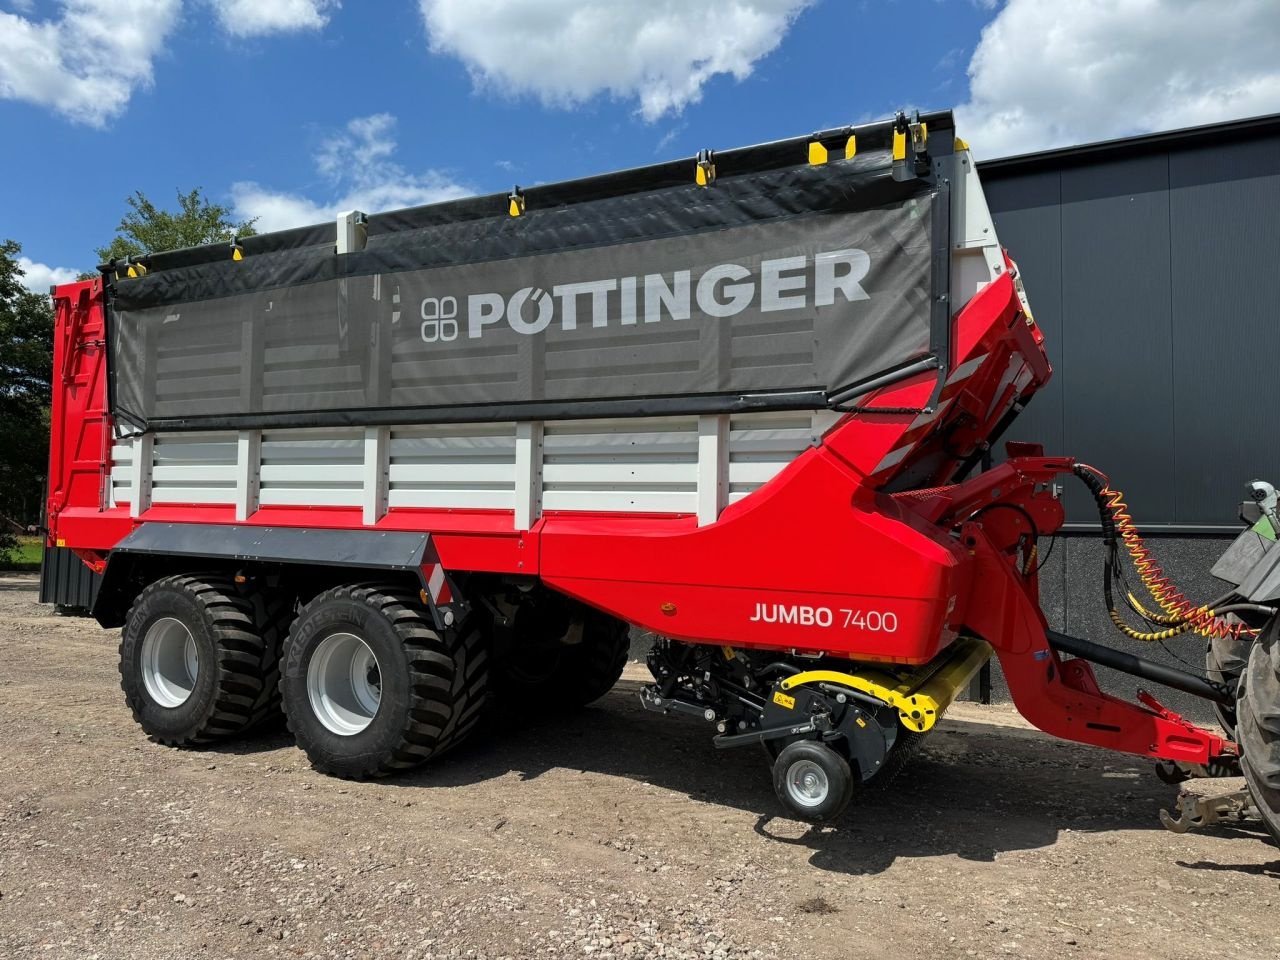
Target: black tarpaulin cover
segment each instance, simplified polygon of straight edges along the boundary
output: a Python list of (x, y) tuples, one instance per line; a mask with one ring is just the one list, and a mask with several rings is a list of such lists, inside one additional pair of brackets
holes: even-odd
[(225, 253), (187, 258), (112, 285), (109, 296), (113, 408), (119, 417), (150, 427), (419, 422), (442, 420), (595, 415), (614, 401), (642, 399), (667, 412), (824, 405), (828, 395), (929, 353), (931, 184), (921, 179), (893, 180), (889, 151), (872, 149), (845, 160), (723, 175), (706, 188), (680, 183), (538, 208), (512, 218), (500, 197), (449, 203), (374, 218), (365, 250), (335, 255), (332, 227), (259, 236), (240, 262)]

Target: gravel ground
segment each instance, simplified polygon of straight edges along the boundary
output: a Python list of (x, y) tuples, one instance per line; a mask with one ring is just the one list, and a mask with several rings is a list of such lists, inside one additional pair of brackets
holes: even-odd
[(0, 957), (131, 958), (257, 957), (696, 958), (871, 958), (903, 951), (934, 957), (1266, 958), (1279, 956), (1280, 856), (1252, 824), (1178, 836), (1160, 829), (1156, 813), (1177, 795), (1140, 761), (1051, 741), (1029, 730), (1007, 708), (958, 705), (895, 786), (860, 797), (837, 825), (817, 829), (782, 817), (759, 750), (715, 752), (703, 725), (644, 716), (637, 702), (638, 672), (578, 719), (538, 722), (514, 714), (509, 734), (488, 736), (426, 769), (388, 782), (346, 783), (316, 774), (284, 734), (267, 734), (219, 748), (185, 751), (151, 745), (131, 722), (116, 681), (115, 634), (37, 604), (33, 577), (0, 574)]

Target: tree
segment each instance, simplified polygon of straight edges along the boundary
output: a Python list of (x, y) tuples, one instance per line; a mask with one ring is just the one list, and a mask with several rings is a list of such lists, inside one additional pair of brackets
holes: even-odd
[(177, 249), (253, 235), (255, 220), (234, 222), (230, 208), (210, 202), (197, 187), (186, 193), (177, 190), (178, 210), (172, 211), (159, 209), (141, 190), (126, 199), (129, 210), (119, 223), (116, 236), (109, 245), (95, 249), (100, 263), (143, 254)]
[[(40, 521), (43, 482), (47, 471), (53, 347), (53, 313), (48, 297), (28, 291), (22, 283), (23, 272), (17, 261), (22, 246), (13, 240), (0, 241), (0, 451), (0, 516), (24, 525)], [(14, 545), (8, 524), (0, 522), (0, 558)]]

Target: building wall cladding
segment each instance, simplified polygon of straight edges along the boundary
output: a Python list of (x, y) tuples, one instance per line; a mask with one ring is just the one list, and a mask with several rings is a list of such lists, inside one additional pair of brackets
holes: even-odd
[[(1036, 319), (1044, 331), (1055, 375), (1010, 430), (1009, 438), (1043, 442), (1047, 452), (1069, 454), (1104, 470), (1122, 492), (1160, 563), (1192, 600), (1209, 600), (1224, 590), (1207, 572), (1240, 527), (1236, 515), (1247, 482), (1258, 477), (1280, 483), (1280, 446), (1272, 442), (1276, 417), (1273, 385), (1280, 362), (1276, 287), (1280, 269), (1280, 116), (987, 163), (979, 167), (1001, 241), (1018, 264)], [(1102, 551), (1096, 536), (1096, 512), (1082, 484), (1067, 485), (1068, 529), (1043, 572), (1044, 606), (1053, 626), (1171, 664), (1203, 668), (1203, 640), (1185, 637), (1162, 646), (1124, 641), (1108, 622), (1101, 595)], [(1199, 719), (1210, 718), (1206, 703), (1157, 689), (1156, 695)], [(1099, 669), (1104, 687), (1130, 697), (1140, 681)], [(1006, 695), (997, 677), (994, 696)]]

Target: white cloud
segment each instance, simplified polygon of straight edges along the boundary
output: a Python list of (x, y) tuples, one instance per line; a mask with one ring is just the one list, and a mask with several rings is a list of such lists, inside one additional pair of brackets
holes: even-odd
[(153, 61), (163, 48), (178, 19), (181, 0), (64, 0), (57, 18), (40, 20), (0, 11), (0, 98), (21, 100), (55, 109), (75, 121), (99, 128), (123, 111), (135, 90), (151, 86)]
[(210, 0), (217, 18), (225, 31), (236, 37), (260, 36), (275, 33), (321, 29), (328, 23), (330, 11), (340, 6), (339, 0)]
[(19, 269), (23, 272), (22, 283), (30, 291), (46, 294), (51, 286), (75, 280), (80, 271), (64, 267), (52, 267), (42, 263), (36, 262), (25, 256), (19, 256), (17, 261)]
[(548, 105), (573, 106), (604, 92), (618, 98), (637, 98), (641, 115), (650, 122), (700, 100), (703, 84), (717, 74), (729, 74), (740, 81), (750, 75), (757, 61), (777, 48), (794, 19), (815, 0), (727, 0), (702, 4), (676, 0), (418, 0), (432, 50), (458, 57), (468, 68), (476, 84), (510, 94), (532, 94)]
[(969, 65), (970, 101), (957, 109), (957, 127), (980, 157), (1010, 155), (1046, 148), (1280, 111), (1280, 5), (1273, 0), (1128, 0), (1010, 0), (985, 29)]
[(325, 141), (315, 155), (314, 164), (325, 180), (328, 197), (318, 200), (297, 193), (276, 191), (254, 182), (237, 182), (230, 189), (238, 218), (257, 218), (256, 228), (260, 231), (278, 230), (330, 220), (343, 211), (357, 209), (371, 213), (448, 200), (473, 193), (437, 170), (411, 173), (393, 159), (397, 144), (394, 138), (395, 118), (387, 113), (352, 119), (344, 130)]

